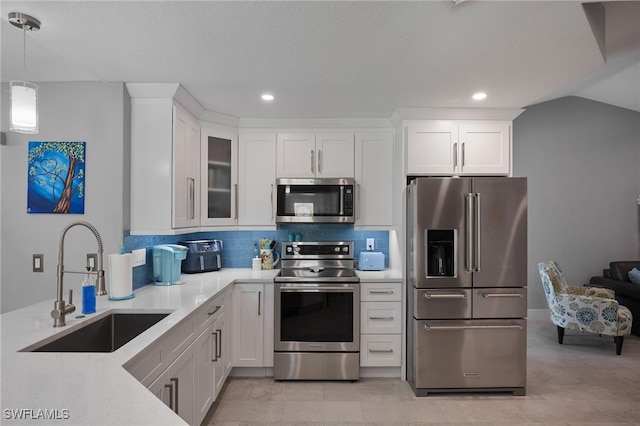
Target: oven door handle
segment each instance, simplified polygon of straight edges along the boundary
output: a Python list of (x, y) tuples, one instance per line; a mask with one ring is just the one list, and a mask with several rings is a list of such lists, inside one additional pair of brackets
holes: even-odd
[(354, 286), (325, 286), (319, 287), (297, 286), (283, 286), (279, 289), (282, 291), (310, 291), (314, 292), (325, 291), (349, 291), (354, 290)]

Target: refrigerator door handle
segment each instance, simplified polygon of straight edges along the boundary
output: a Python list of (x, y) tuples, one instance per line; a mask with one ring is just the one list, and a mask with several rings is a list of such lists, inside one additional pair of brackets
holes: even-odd
[(480, 329), (522, 329), (524, 326), (514, 324), (512, 325), (461, 325), (435, 326), (431, 326), (425, 323), (424, 327), (425, 331), (450, 330)]
[(522, 298), (524, 294), (520, 293), (487, 293), (484, 292), (480, 293), (481, 297), (486, 298)]
[(480, 206), (481, 200), (480, 193), (475, 193), (475, 212), (474, 216), (475, 220), (474, 226), (475, 236), (475, 242), (474, 265), (474, 272), (481, 272), (481, 210)]
[(424, 298), (429, 299), (465, 299), (467, 295), (463, 294), (433, 294), (426, 292), (425, 291)]
[(473, 272), (474, 264), (473, 254), (474, 255), (472, 240), (472, 236), (474, 235), (473, 227), (474, 229), (473, 210), (473, 200), (474, 194), (468, 192), (465, 197), (465, 212), (466, 216), (465, 225), (465, 270), (469, 272)]

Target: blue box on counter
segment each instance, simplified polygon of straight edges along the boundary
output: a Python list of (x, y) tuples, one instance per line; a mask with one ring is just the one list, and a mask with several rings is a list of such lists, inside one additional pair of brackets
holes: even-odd
[(358, 269), (364, 271), (380, 271), (384, 270), (385, 266), (384, 254), (382, 252), (372, 251), (365, 251), (360, 253), (358, 263)]

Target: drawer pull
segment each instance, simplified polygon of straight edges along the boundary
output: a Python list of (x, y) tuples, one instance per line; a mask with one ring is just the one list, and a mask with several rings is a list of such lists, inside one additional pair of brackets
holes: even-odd
[(428, 299), (465, 299), (467, 295), (463, 294), (437, 294), (425, 293), (424, 297)]
[(369, 319), (372, 320), (386, 320), (393, 321), (394, 319), (394, 317), (392, 316), (384, 316), (386, 317), (378, 316), (369, 316)]
[(481, 295), (484, 298), (507, 298), (511, 297), (518, 298), (522, 298), (524, 294), (518, 293), (486, 293), (482, 292)]
[(392, 353), (394, 352), (393, 349), (369, 349), (369, 352), (372, 353)]
[(431, 326), (425, 323), (424, 328), (426, 331), (439, 330), (454, 330), (477, 329), (521, 329), (524, 328), (520, 325), (472, 325), (450, 326)]
[(369, 290), (369, 294), (394, 294), (394, 291), (392, 290)]
[(222, 307), (223, 306), (218, 305), (213, 311), (208, 313), (208, 316), (211, 316), (218, 312)]

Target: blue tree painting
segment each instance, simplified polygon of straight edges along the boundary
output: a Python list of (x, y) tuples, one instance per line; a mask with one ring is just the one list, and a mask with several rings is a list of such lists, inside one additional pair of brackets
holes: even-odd
[(30, 141), (28, 151), (28, 200), (27, 212), (32, 213), (84, 214), (85, 142), (48, 142)]

